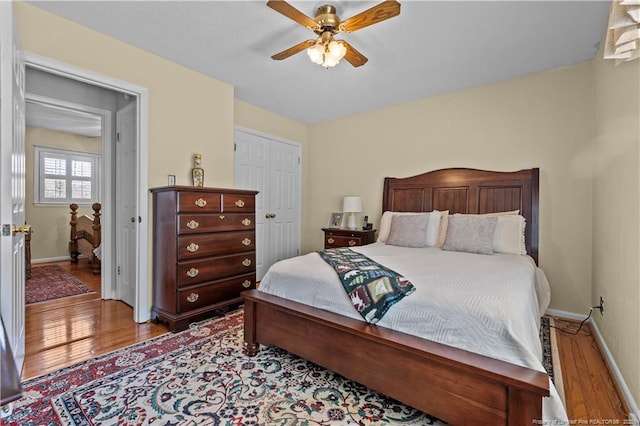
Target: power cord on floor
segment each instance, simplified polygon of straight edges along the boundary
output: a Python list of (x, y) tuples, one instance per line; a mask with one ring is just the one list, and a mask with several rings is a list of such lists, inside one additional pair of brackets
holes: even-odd
[(550, 325), (550, 327), (554, 328), (562, 332), (573, 335), (577, 335), (579, 333), (585, 322), (589, 320), (592, 314), (593, 310), (593, 309), (597, 308), (599, 309), (602, 307), (598, 306), (591, 306), (590, 309), (588, 316), (583, 320), (580, 322), (579, 326), (575, 332), (570, 331), (566, 329), (554, 326), (555, 325)]

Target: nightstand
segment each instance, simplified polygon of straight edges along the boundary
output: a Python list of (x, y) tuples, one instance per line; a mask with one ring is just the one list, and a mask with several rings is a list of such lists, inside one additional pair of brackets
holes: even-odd
[(332, 248), (358, 246), (374, 243), (376, 230), (375, 229), (369, 230), (354, 230), (343, 228), (321, 228), (324, 232), (324, 245), (325, 249)]

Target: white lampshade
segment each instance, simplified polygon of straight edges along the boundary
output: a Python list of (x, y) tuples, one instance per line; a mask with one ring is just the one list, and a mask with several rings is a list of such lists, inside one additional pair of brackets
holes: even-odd
[(347, 213), (351, 213), (348, 218), (348, 223), (347, 225), (349, 229), (353, 230), (357, 229), (357, 226), (355, 213), (362, 212), (362, 202), (360, 197), (354, 196), (346, 196), (343, 200), (343, 212)]
[(345, 196), (343, 200), (343, 212), (362, 212), (362, 204), (361, 197), (355, 196)]

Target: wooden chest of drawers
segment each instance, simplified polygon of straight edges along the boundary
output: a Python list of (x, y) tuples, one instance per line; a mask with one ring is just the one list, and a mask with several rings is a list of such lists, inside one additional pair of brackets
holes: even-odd
[(172, 331), (184, 330), (189, 323), (222, 314), (242, 303), (240, 292), (256, 287), (255, 258), (255, 191), (179, 186), (152, 188), (153, 198), (153, 297), (152, 320), (167, 322)]

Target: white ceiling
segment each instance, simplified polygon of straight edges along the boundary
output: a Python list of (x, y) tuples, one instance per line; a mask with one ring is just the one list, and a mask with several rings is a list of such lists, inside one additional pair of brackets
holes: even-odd
[(100, 116), (93, 114), (62, 107), (50, 105), (43, 103), (26, 101), (26, 126), (33, 127), (46, 128), (93, 138), (99, 138), (102, 134), (102, 121)]
[[(29, 1), (34, 5), (234, 86), (236, 98), (305, 123), (314, 123), (369, 110), (569, 65), (593, 59), (605, 32), (610, 1), (415, 1), (399, 0), (402, 6), (399, 16), (350, 34), (339, 34), (369, 59), (369, 63), (354, 69), (346, 60), (330, 70), (312, 63), (303, 52), (283, 61), (273, 61), (270, 56), (314, 36), (311, 31), (266, 6), (266, 1)], [(317, 6), (328, 3), (336, 6), (338, 14), (343, 20), (379, 3), (379, 1), (290, 1), (292, 5), (313, 18)]]

